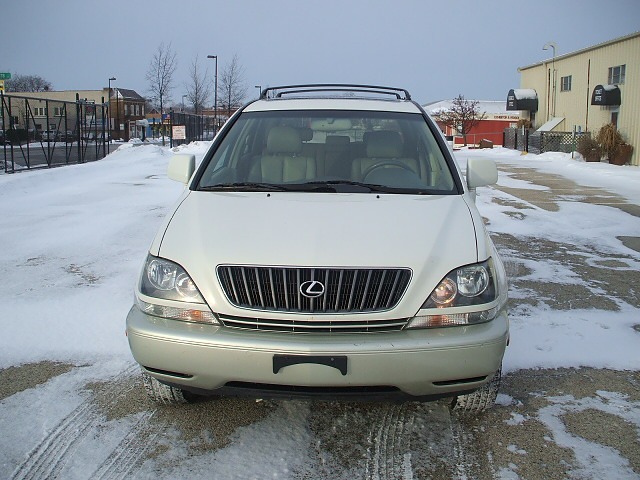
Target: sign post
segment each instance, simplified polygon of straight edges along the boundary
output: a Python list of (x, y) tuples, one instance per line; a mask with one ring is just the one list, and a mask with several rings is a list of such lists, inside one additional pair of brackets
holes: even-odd
[(4, 80), (0, 80), (0, 93), (4, 93), (5, 91), (5, 89)]

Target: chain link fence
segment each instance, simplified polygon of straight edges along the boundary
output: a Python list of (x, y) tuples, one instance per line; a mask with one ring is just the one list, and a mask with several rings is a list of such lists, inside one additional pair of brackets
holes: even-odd
[(0, 94), (0, 107), (2, 119), (0, 126), (0, 139), (5, 173), (14, 173), (18, 171), (47, 168), (98, 160), (105, 157), (109, 152), (108, 108), (105, 103), (97, 104), (81, 100), (77, 94), (75, 102), (32, 97)]
[[(215, 118), (211, 116), (197, 115), (188, 113), (171, 111), (170, 115), (171, 133), (171, 147), (194, 141), (211, 140), (214, 138), (216, 131)], [(184, 127), (183, 131), (184, 135), (178, 135), (185, 138), (178, 138), (174, 133), (182, 130), (177, 130), (172, 127)]]

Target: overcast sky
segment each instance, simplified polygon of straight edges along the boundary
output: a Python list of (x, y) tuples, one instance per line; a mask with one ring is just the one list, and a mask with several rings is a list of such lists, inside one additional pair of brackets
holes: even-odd
[(206, 55), (218, 55), (218, 76), (236, 53), (242, 65), (249, 98), (257, 95), (256, 85), (267, 86), (319, 82), (379, 84), (407, 88), (421, 104), (462, 95), (471, 100), (505, 100), (509, 89), (520, 87), (518, 68), (552, 58), (551, 50), (542, 50), (549, 41), (557, 43), (557, 56), (640, 30), (640, 0), (436, 0), (327, 0), (321, 1), (289, 0), (150, 0), (146, 1), (120, 0), (99, 1), (89, 0), (0, 0), (3, 47), (0, 54), (0, 71), (26, 75), (38, 75), (51, 82), (55, 90), (91, 90), (106, 87), (110, 76), (118, 77), (111, 85), (131, 89), (146, 97), (150, 93), (146, 73), (157, 47), (164, 41), (177, 55), (178, 67), (174, 77), (173, 100), (179, 104), (188, 84), (190, 66), (195, 60), (212, 81), (215, 63)]

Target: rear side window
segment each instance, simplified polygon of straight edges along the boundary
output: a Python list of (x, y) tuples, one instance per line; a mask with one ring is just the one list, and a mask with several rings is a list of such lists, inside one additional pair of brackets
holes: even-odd
[(217, 185), (244, 184), (278, 185), (292, 188), (322, 182), (350, 182), (375, 185), (398, 189), (398, 193), (426, 192), (444, 194), (457, 193), (453, 175), (425, 119), (419, 114), (388, 112), (350, 111), (275, 111), (271, 112), (245, 112), (239, 117), (210, 158), (198, 184), (197, 189), (207, 189)]

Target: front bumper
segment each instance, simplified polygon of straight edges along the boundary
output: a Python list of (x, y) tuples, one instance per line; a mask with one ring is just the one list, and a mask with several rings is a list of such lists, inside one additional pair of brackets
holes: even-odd
[(147, 315), (134, 306), (127, 316), (127, 336), (135, 360), (158, 380), (195, 392), (216, 394), (237, 385), (258, 386), (281, 386), (341, 390), (355, 390), (359, 387), (390, 387), (410, 396), (444, 396), (476, 389), (486, 383), (500, 367), (508, 339), (508, 320), (505, 312), (486, 324), (435, 329), (418, 329), (387, 333), (341, 334), (302, 334), (259, 332), (175, 321)]

